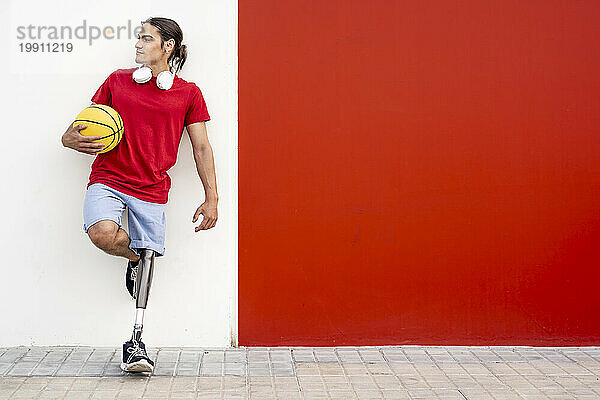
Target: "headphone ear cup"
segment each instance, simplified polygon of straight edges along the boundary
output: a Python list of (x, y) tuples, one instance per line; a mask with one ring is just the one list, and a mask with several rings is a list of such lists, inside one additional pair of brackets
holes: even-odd
[(152, 76), (152, 72), (151, 68), (146, 66), (142, 66), (133, 72), (132, 76), (134, 81), (141, 84), (145, 83), (151, 80)]
[(157, 77), (156, 83), (159, 88), (165, 90), (167, 90), (171, 88), (174, 80), (174, 75), (169, 71), (164, 71), (160, 73), (159, 73)]

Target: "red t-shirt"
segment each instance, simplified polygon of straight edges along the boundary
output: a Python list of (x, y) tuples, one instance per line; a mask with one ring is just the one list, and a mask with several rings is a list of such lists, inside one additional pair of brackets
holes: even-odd
[(124, 133), (122, 139), (116, 148), (106, 153), (98, 154), (91, 167), (88, 187), (94, 183), (101, 182), (117, 190), (142, 200), (163, 204), (167, 203), (171, 180), (167, 172), (176, 162), (178, 150), (184, 127), (192, 123), (211, 120), (201, 91), (197, 85), (175, 76), (172, 87), (166, 91), (156, 87), (156, 76), (144, 84), (133, 82), (132, 73), (136, 68), (117, 70), (110, 74), (91, 99), (94, 103), (107, 105), (113, 108), (121, 115), (124, 125)]

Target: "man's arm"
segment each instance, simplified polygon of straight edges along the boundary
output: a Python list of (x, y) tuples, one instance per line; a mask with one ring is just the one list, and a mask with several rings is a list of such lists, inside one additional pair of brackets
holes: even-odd
[(218, 198), (213, 153), (208, 139), (205, 122), (197, 122), (186, 126), (192, 146), (194, 158), (198, 174), (204, 186), (205, 194), (205, 202), (198, 207), (191, 221), (195, 223), (201, 213), (204, 217), (199, 226), (195, 228), (195, 231), (210, 229), (215, 226), (218, 216), (217, 208)]
[[(61, 141), (64, 147), (71, 148), (79, 152), (87, 154), (94, 155), (100, 151), (106, 146), (102, 143), (91, 143), (94, 141), (101, 138), (101, 136), (84, 136), (79, 132), (88, 126), (84, 124), (79, 124), (74, 127), (70, 124), (65, 132), (61, 137)], [(93, 101), (91, 105), (95, 104)]]

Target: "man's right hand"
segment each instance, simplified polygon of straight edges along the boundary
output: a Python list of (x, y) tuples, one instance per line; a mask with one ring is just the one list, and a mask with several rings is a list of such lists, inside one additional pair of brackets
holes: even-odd
[(103, 149), (105, 145), (102, 143), (92, 143), (98, 139), (102, 136), (84, 136), (79, 132), (88, 126), (84, 124), (79, 124), (75, 126), (71, 124), (62, 137), (62, 142), (63, 146), (70, 148), (82, 153), (94, 155)]

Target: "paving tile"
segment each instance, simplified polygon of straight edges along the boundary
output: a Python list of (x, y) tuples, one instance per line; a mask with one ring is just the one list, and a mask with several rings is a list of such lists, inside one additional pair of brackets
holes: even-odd
[(40, 393), (41, 391), (42, 390), (22, 388), (22, 387), (15, 391), (11, 397), (11, 398), (18, 399), (33, 399), (37, 397)]

